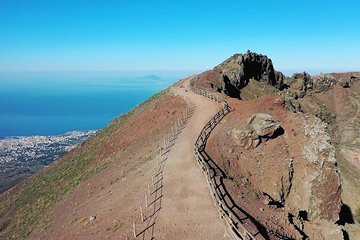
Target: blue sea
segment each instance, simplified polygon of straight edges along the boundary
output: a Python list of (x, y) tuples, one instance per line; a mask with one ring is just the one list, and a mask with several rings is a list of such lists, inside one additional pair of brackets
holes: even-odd
[(0, 73), (0, 138), (12, 136), (56, 135), (71, 131), (96, 130), (104, 127), (114, 118), (128, 111), (152, 95), (164, 89), (185, 75), (178, 73), (158, 75), (142, 75), (142, 73), (92, 72), (49, 72), (45, 73)]

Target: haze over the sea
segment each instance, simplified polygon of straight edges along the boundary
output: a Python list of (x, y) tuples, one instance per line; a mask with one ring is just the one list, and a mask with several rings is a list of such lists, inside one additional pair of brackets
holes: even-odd
[(147, 75), (143, 72), (132, 73), (110, 72), (54, 72), (28, 73), (0, 73), (0, 138), (12, 136), (51, 135), (58, 135), (69, 131), (96, 130), (104, 127), (114, 118), (128, 111), (149, 97), (167, 87), (172, 83), (182, 77), (184, 73), (162, 73), (163, 78), (155, 75)]

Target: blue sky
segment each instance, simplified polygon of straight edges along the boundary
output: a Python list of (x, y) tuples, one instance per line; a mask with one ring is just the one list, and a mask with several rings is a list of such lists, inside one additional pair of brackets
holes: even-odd
[(286, 72), (307, 70), (313, 72), (360, 70), (360, 4), (356, 1), (316, 1), (268, 0), (206, 1), (134, 0), (102, 1), (50, 0), (39, 1), (33, 0), (0, 0), (0, 71), (148, 71), (199, 71), (211, 68), (236, 52), (244, 52), (249, 49), (269, 56), (273, 61), (277, 69)]

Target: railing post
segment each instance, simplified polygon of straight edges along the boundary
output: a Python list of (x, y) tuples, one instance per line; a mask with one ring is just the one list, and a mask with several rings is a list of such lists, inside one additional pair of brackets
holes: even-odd
[(133, 224), (133, 233), (135, 238), (137, 238), (136, 230), (136, 226), (134, 221)]
[(143, 223), (144, 221), (144, 216), (142, 207), (140, 204), (140, 209), (141, 219)]

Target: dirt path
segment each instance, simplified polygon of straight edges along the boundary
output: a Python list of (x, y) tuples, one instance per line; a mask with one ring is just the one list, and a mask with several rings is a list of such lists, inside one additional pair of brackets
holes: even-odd
[[(155, 233), (154, 235), (156, 239), (231, 239), (227, 231), (225, 223), (219, 218), (219, 214), (211, 198), (205, 177), (202, 174), (194, 156), (192, 150), (197, 137), (203, 127), (212, 116), (219, 110), (221, 106), (206, 98), (184, 90), (180, 88), (174, 88), (179, 95), (189, 98), (195, 105), (196, 109), (193, 115), (189, 120), (185, 128), (176, 141), (175, 146), (170, 153), (165, 166), (164, 175), (164, 195), (161, 212), (156, 220)], [(188, 85), (188, 82), (184, 84)]]

